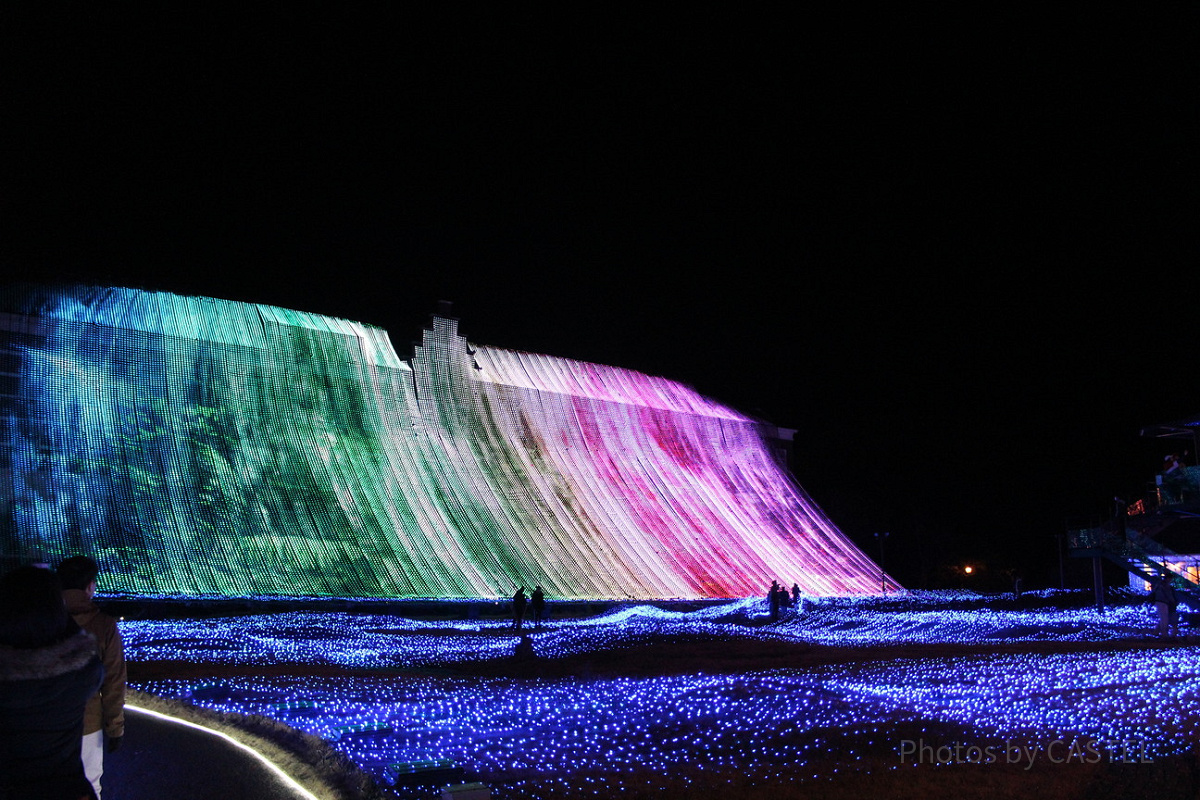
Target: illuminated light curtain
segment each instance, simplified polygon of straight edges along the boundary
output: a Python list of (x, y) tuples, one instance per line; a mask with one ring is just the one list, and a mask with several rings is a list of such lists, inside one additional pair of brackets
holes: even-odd
[(0, 423), (7, 456), (0, 555), (14, 562), (37, 552), (53, 559), (83, 551), (100, 561), (113, 590), (142, 594), (236, 596), (491, 597), (540, 583), (551, 596), (587, 598), (734, 597), (756, 595), (774, 578), (814, 595), (878, 592), (880, 570), (845, 538), (772, 458), (759, 424), (672, 381), (628, 370), (466, 343), (453, 320), (436, 316), (410, 360), (400, 359), (382, 329), (276, 307), (130, 290), (78, 288), (11, 290), (0, 299), (0, 341), (19, 368)]
[[(535, 364), (550, 358), (472, 345), (487, 392), (522, 395), (508, 403), (527, 410), (527, 425), (539, 430), (537, 460), (575, 489), (575, 503), (582, 515), (602, 520), (597, 534), (618, 560), (637, 569), (645, 582), (631, 592), (666, 593), (672, 596), (741, 596), (758, 593), (772, 578), (798, 583), (804, 591), (820, 594), (875, 591), (880, 575), (875, 565), (847, 541), (774, 462), (755, 423), (729, 409), (713, 404), (682, 385), (628, 371), (553, 359), (555, 366), (539, 371)], [(556, 377), (564, 365), (589, 378), (588, 396), (563, 397), (550, 390), (564, 386)]]

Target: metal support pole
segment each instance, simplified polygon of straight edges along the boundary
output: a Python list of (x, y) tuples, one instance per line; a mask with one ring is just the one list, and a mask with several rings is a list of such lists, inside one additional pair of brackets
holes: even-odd
[(1057, 534), (1056, 539), (1058, 555), (1060, 578), (1060, 589), (1065, 591), (1065, 576), (1064, 553), (1064, 534)]
[(1102, 564), (1100, 556), (1093, 556), (1093, 573), (1095, 593), (1095, 598), (1097, 610), (1101, 613), (1105, 611), (1104, 598), (1104, 586)]
[(879, 562), (881, 586), (881, 593), (887, 594), (887, 589), (886, 574), (884, 566), (884, 543), (890, 532), (877, 533), (873, 534), (878, 539), (880, 548), (880, 558)]

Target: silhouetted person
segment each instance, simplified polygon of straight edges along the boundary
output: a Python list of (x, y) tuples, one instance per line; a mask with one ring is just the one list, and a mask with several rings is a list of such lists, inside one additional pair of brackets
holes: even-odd
[(73, 623), (63, 602), (61, 584), (52, 570), (29, 566), (15, 569), (0, 579), (0, 797), (47, 800), (82, 800), (96, 797), (83, 769), (81, 743), (86, 701), (99, 687), (103, 673), (93, 637)]
[(779, 585), (777, 580), (772, 580), (768, 595), (770, 614), (770, 619), (775, 622), (779, 617)]
[(545, 597), (542, 587), (538, 584), (533, 592), (530, 601), (534, 616), (536, 626), (540, 627), (544, 617), (545, 607)]
[(1188, 490), (1189, 479), (1182, 461), (1178, 455), (1172, 454), (1164, 458), (1163, 485), (1168, 493), (1168, 502), (1175, 503), (1183, 501)]
[(521, 629), (526, 608), (527, 602), (524, 587), (519, 587), (513, 597), (513, 625), (517, 630)]
[(800, 601), (800, 589), (798, 584), (794, 583), (791, 591), (792, 603), (793, 606), (798, 608)]
[(100, 691), (89, 700), (85, 710), (82, 755), (86, 774), (96, 794), (100, 799), (105, 749), (112, 754), (120, 747), (124, 731), (124, 704), (127, 676), (122, 641), (116, 619), (99, 609), (93, 601), (96, 590), (99, 569), (95, 561), (83, 555), (63, 560), (57, 570), (63, 589), (63, 599), (70, 614), (77, 624), (95, 637), (105, 672)]

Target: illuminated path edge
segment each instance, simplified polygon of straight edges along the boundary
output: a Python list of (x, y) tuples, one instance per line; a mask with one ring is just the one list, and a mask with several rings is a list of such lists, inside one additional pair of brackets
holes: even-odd
[[(124, 709), (214, 737), (220, 740), (227, 746), (233, 748), (258, 762), (285, 787), (289, 796), (301, 800), (322, 800), (319, 796), (309, 791), (277, 764), (256, 748), (224, 732), (175, 716), (133, 704), (127, 703)], [(175, 759), (189, 757), (190, 753), (156, 754), (161, 759), (159, 767), (170, 770)], [(210, 769), (213, 765), (206, 765), (204, 769)], [(198, 789), (204, 791), (203, 783)]]

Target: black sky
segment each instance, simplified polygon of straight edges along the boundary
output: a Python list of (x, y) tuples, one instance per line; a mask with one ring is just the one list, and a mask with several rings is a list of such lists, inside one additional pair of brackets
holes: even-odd
[(1068, 517), (1100, 513), (1148, 480), (1165, 446), (1138, 439), (1140, 426), (1200, 412), (1200, 373), (1196, 368), (1197, 73), (1194, 10), (1148, 13), (1109, 4), (1076, 16), (792, 15), (688, 9), (660, 12), (538, 8), (481, 18), (464, 7), (439, 19), (405, 13), (125, 14), (93, 10), (72, 18), (6, 19), (0, 267), (13, 279), (82, 280), (276, 304), (385, 326), (402, 353), (440, 300), (452, 300), (472, 341), (641, 369), (681, 380), (740, 409), (796, 429), (796, 476), (842, 528), (874, 554), (872, 532), (890, 529), (891, 565), (910, 586), (920, 582), (920, 558), (981, 558), (1057, 579), (1054, 538)]

